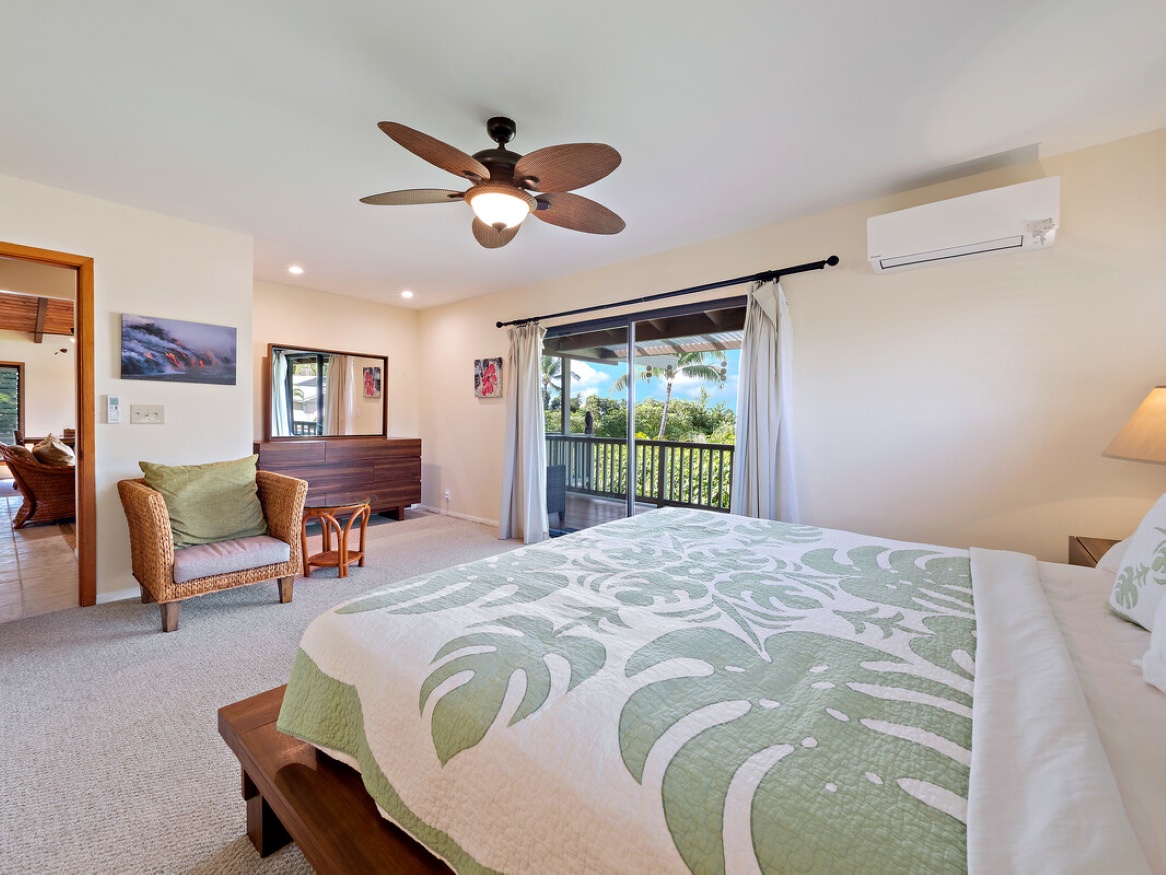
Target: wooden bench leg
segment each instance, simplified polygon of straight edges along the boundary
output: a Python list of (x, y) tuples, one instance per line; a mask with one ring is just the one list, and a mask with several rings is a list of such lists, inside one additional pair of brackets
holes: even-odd
[(171, 632), (176, 631), (178, 627), (181, 601), (173, 601), (160, 604), (162, 620), (162, 628), (164, 632)]
[(279, 578), (278, 582), (280, 603), (286, 604), (292, 602), (293, 596), (294, 576), (288, 576)]
[(243, 795), (247, 806), (247, 835), (261, 857), (268, 856), (291, 842), (291, 837), (244, 770), (242, 776)]
[(141, 599), (141, 603), (146, 604), (154, 602), (154, 598), (150, 594), (148, 590), (143, 586), (140, 585)]

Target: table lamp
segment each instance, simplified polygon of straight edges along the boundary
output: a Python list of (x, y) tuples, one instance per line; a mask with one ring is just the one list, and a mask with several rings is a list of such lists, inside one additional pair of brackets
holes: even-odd
[(1102, 455), (1115, 458), (1158, 463), (1166, 463), (1166, 386), (1158, 386), (1153, 389), (1106, 448)]

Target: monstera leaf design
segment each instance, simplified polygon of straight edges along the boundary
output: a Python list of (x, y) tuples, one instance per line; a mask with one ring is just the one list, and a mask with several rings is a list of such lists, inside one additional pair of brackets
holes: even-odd
[[(1162, 540), (1157, 547), (1151, 563), (1151, 570), (1156, 576), (1156, 582), (1160, 584), (1166, 585), (1166, 578), (1162, 577), (1166, 574), (1166, 540)], [(1159, 533), (1166, 536), (1166, 529), (1158, 528)]]
[[(924, 619), (923, 625), (934, 634), (914, 637), (910, 643), (911, 649), (929, 663), (970, 680), (974, 677), (970, 667), (974, 664), (975, 650), (975, 620), (970, 618), (947, 616), (935, 616)], [(971, 707), (971, 694), (952, 691), (948, 694), (955, 700), (964, 702)], [(965, 645), (959, 642), (970, 642)]]
[[(931, 551), (914, 549), (895, 550), (879, 545), (857, 547), (845, 553), (849, 563), (837, 562), (835, 550), (823, 549), (808, 552), (801, 558), (805, 566), (829, 577), (837, 578), (842, 590), (857, 596), (897, 607), (915, 610), (931, 605), (960, 608), (970, 614), (972, 610), (971, 572), (969, 558), (937, 555)], [(921, 558), (932, 556), (920, 564)]]
[(1122, 569), (1115, 581), (1114, 598), (1118, 605), (1128, 611), (1134, 609), (1138, 603), (1141, 590), (1145, 583), (1150, 569), (1144, 565), (1133, 566), (1129, 565)]
[[(788, 632), (771, 635), (762, 654), (723, 629), (703, 628), (670, 632), (635, 653), (626, 667), (630, 678), (682, 658), (706, 665), (705, 672), (650, 682), (633, 693), (620, 714), (620, 746), (626, 767), (642, 783), (650, 752), (667, 734), (670, 750), (679, 745), (664, 770), (662, 789), (665, 818), (679, 853), (694, 873), (725, 871), (722, 831), (692, 825), (724, 824), (730, 787), (740, 780), (755, 782), (749, 818), (755, 852), (762, 872), (810, 871), (813, 860), (789, 859), (796, 831), (823, 830), (833, 834), (831, 866), (837, 871), (902, 871), (905, 859), (892, 856), (907, 849), (912, 867), (926, 872), (962, 871), (963, 860), (945, 856), (942, 848), (964, 848), (965, 834), (959, 815), (966, 799), (971, 732), (970, 709), (943, 684), (912, 673), (910, 694), (900, 693), (908, 663), (862, 644), (808, 632)], [(925, 803), (948, 812), (938, 817), (919, 816)], [(886, 665), (900, 670), (880, 673), (866, 664)], [(873, 750), (870, 760), (855, 759), (859, 750)]]
[[(472, 567), (464, 565), (383, 587), (352, 603), (337, 609), (337, 614), (351, 614), (383, 609), (393, 614), (420, 614), (460, 607), (484, 600), (494, 604), (523, 604), (536, 601), (570, 584), (573, 576), (569, 558), (549, 550), (518, 550), (498, 556)], [(518, 570), (524, 566), (534, 571)]]
[(607, 656), (603, 644), (591, 638), (577, 636), (555, 629), (550, 621), (537, 617), (511, 616), (486, 624), (495, 628), (465, 635), (448, 642), (435, 655), (433, 663), (442, 663), (427, 677), (420, 691), (420, 709), (423, 713), (429, 699), (443, 683), (463, 673), (468, 674), (464, 682), (440, 693), (431, 718), (431, 732), (437, 754), (443, 765), (458, 753), (478, 744), (498, 717), (512, 675), (520, 670), (525, 676), (525, 694), (508, 724), (512, 725), (534, 713), (547, 702), (552, 679), (545, 657), (555, 654), (570, 664), (569, 691), (601, 669)]
[(892, 616), (880, 617), (881, 608), (876, 606), (867, 609), (856, 611), (835, 611), (834, 613), (850, 622), (858, 635), (863, 634), (868, 626), (877, 628), (881, 631), (883, 639), (889, 637), (896, 628), (903, 628), (899, 625), (905, 618), (903, 613), (896, 611)]

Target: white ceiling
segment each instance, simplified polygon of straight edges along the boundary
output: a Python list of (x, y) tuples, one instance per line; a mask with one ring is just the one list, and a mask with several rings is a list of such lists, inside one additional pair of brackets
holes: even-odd
[[(494, 6), (447, 0), (203, 0), (199, 3), (127, 0), (6, 1), (3, 6), (4, 48), (0, 55), (0, 173), (254, 235), (256, 277), (408, 306), (426, 307), (596, 267), (1017, 160), (1074, 149), (1166, 126), (1166, 3), (1161, 0), (725, 0), (715, 3), (686, 0), (514, 0)], [(483, 250), (473, 241), (466, 204), (369, 207), (359, 197), (398, 188), (463, 188), (456, 179), (399, 147), (375, 128), (379, 120), (399, 121), (471, 153), (491, 146), (483, 124), (491, 115), (508, 115), (519, 123), (512, 150), (522, 153), (562, 142), (606, 142), (621, 152), (624, 162), (611, 176), (579, 192), (619, 212), (628, 228), (616, 237), (586, 235), (531, 220), (505, 249)], [(307, 271), (297, 280), (285, 271), (294, 262)], [(398, 297), (405, 287), (417, 292), (411, 303)]]

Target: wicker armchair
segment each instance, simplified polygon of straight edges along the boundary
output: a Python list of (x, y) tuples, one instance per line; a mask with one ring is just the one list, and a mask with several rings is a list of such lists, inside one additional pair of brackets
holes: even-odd
[(266, 471), (257, 471), (258, 496), (268, 527), (270, 537), (286, 543), (290, 549), (289, 560), (176, 583), (174, 577), (175, 551), (168, 513), (163, 496), (139, 479), (118, 481), (118, 490), (129, 524), (133, 576), (139, 581), (143, 603), (154, 602), (160, 603), (163, 631), (169, 632), (177, 630), (181, 600), (246, 584), (278, 579), (280, 603), (289, 603), (292, 599), (294, 578), (302, 569), (301, 538), (303, 511), (307, 488), (305, 481)]
[(37, 460), (23, 447), (0, 445), (0, 452), (25, 500), (13, 520), (13, 528), (18, 529), (30, 523), (52, 522), (75, 517), (75, 468), (70, 465), (46, 465)]

